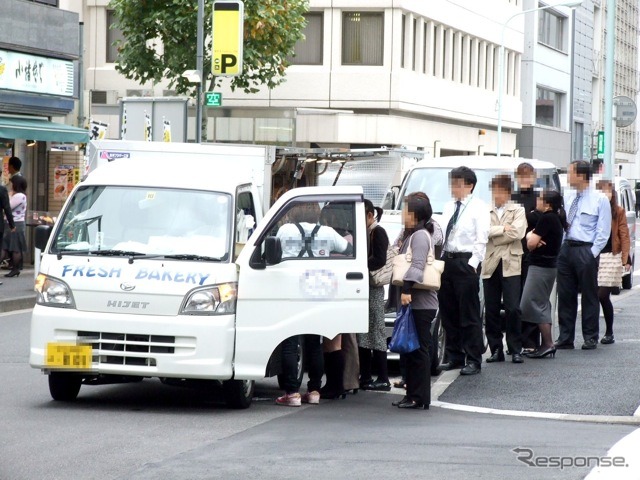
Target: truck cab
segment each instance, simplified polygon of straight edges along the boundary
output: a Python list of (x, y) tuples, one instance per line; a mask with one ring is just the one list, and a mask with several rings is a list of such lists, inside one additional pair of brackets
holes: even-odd
[[(73, 190), (54, 227), (38, 226), (35, 245), (43, 251), (36, 283), (37, 301), (31, 318), (30, 365), (48, 374), (50, 393), (55, 400), (75, 400), (82, 385), (135, 381), (154, 376), (167, 381), (202, 380), (221, 383), (228, 405), (242, 409), (250, 406), (254, 381), (265, 377), (274, 354), (283, 340), (306, 333), (332, 337), (342, 332), (365, 332), (368, 328), (368, 280), (365, 218), (362, 187), (306, 187), (293, 189), (281, 196), (269, 210), (262, 198), (264, 171), (241, 166), (264, 164), (264, 152), (226, 146), (182, 155), (140, 155), (105, 163), (94, 170)], [(285, 257), (277, 233), (294, 207), (308, 203), (318, 209), (339, 205), (343, 213), (340, 228), (346, 223), (354, 245), (350, 255), (327, 254), (314, 257)], [(185, 174), (175, 176), (176, 164)], [(120, 145), (121, 154), (133, 152)], [(241, 159), (255, 154), (254, 160)]]

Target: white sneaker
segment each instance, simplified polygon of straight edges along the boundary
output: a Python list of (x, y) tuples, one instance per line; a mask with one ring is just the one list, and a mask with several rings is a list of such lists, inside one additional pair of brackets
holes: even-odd
[(298, 393), (294, 393), (290, 394), (286, 394), (276, 399), (276, 404), (284, 406), (289, 406), (296, 407), (301, 406), (301, 395)]
[(316, 391), (312, 391), (306, 393), (302, 395), (301, 399), (302, 403), (315, 404), (319, 404), (320, 402), (320, 392)]

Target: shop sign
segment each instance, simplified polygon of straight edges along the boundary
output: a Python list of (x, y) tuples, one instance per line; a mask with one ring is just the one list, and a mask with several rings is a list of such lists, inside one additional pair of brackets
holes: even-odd
[(72, 61), (32, 55), (0, 49), (0, 89), (55, 95), (70, 97), (74, 96), (74, 65)]
[(60, 165), (55, 167), (54, 172), (54, 191), (53, 200), (65, 200), (73, 189), (80, 179), (80, 170), (72, 165)]

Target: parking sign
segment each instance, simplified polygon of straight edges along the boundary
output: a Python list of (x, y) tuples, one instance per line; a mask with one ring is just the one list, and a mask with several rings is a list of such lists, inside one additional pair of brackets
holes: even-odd
[(216, 0), (213, 5), (212, 40), (212, 71), (214, 76), (236, 76), (242, 74), (243, 38), (243, 33), (244, 15), (243, 2), (238, 0)]

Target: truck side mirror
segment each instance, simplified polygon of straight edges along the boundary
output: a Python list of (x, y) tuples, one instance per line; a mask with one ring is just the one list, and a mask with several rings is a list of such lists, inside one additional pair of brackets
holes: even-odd
[(390, 190), (386, 192), (385, 196), (383, 199), (381, 207), (385, 210), (391, 210), (395, 208), (397, 192), (399, 191), (399, 187), (396, 186), (391, 188)]
[(277, 237), (270, 236), (265, 238), (265, 258), (267, 265), (275, 265), (280, 263), (282, 258), (282, 249), (280, 241)]
[(35, 247), (42, 251), (46, 250), (46, 246), (52, 231), (52, 227), (48, 225), (40, 225), (35, 228)]

